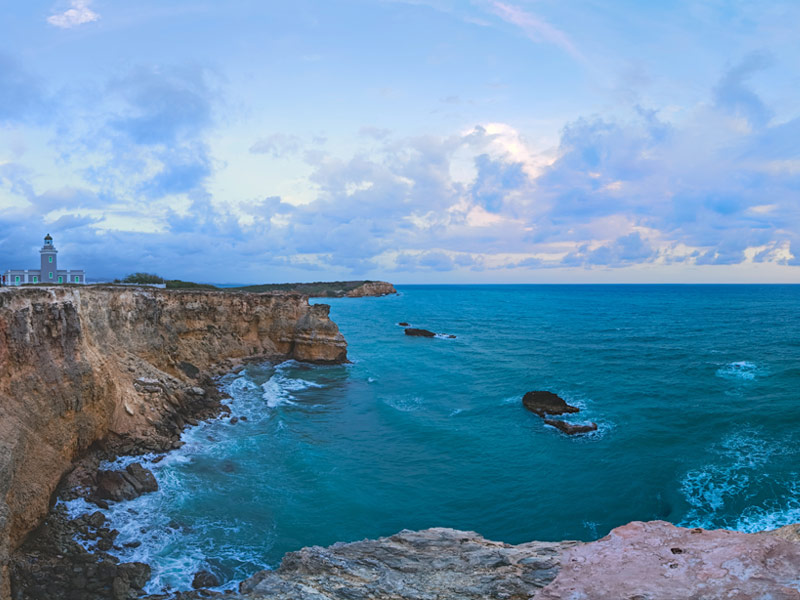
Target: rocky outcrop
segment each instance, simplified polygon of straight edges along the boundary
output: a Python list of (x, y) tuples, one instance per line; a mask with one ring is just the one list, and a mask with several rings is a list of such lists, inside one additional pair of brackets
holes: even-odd
[(531, 542), (515, 546), (489, 541), (474, 533), (445, 529), (405, 531), (391, 537), (323, 547), (310, 547), (287, 555), (277, 570), (260, 572), (241, 584), (240, 593), (249, 600), (286, 600), (300, 598), (311, 600), (345, 600), (378, 598), (392, 600), (432, 600), (440, 598), (530, 600), (663, 600), (688, 599), (701, 600), (800, 599), (797, 569), (800, 560), (799, 525), (766, 534), (747, 534), (723, 530), (684, 529), (661, 521), (643, 523), (637, 521), (616, 529), (597, 542)]
[(607, 536), (595, 542), (580, 545), (566, 551), (562, 556), (561, 569), (556, 579), (536, 597), (542, 600), (564, 600), (569, 598), (616, 599), (645, 598), (649, 600), (710, 599), (750, 600), (755, 598), (800, 599), (798, 568), (800, 564), (800, 544), (779, 537), (722, 530), (684, 529), (659, 520), (654, 522), (634, 522), (615, 529)]
[(524, 407), (542, 417), (548, 414), (553, 415), (559, 415), (567, 413), (575, 413), (579, 412), (579, 408), (569, 405), (560, 396), (548, 391), (533, 391), (525, 393), (522, 400)]
[(567, 421), (547, 418), (548, 415), (559, 415), (579, 412), (580, 408), (567, 404), (560, 396), (548, 391), (531, 391), (524, 395), (522, 401), (526, 408), (541, 417), (544, 423), (555, 428), (568, 435), (574, 435), (588, 433), (598, 430), (597, 423), (591, 422), (581, 424), (571, 423)]
[(436, 334), (433, 332), (428, 330), (416, 328), (405, 328), (405, 335), (415, 337), (426, 337), (433, 338)]
[(357, 287), (346, 292), (345, 296), (350, 297), (381, 296), (394, 294), (398, 293), (391, 283), (380, 281), (366, 281)]
[(96, 488), (94, 495), (97, 499), (119, 501), (132, 499), (147, 493), (158, 491), (158, 484), (152, 472), (137, 463), (132, 463), (122, 471), (104, 470), (98, 471), (96, 477)]
[(430, 600), (438, 598), (479, 599), (526, 599), (553, 580), (557, 575), (561, 554), (576, 542), (533, 542), (516, 546), (487, 540), (476, 533), (440, 528), (421, 531), (403, 531), (391, 537), (345, 544), (341, 543), (325, 548), (315, 546), (287, 554), (277, 570), (259, 572), (241, 584), (240, 591), (246, 598), (266, 598), (277, 600), (319, 600), (380, 598), (390, 600)]
[(0, 598), (8, 597), (7, 563), (9, 554), (47, 513), (50, 498), (62, 475), (70, 469), (73, 461), (96, 442), (110, 438), (147, 439), (153, 437), (161, 423), (181, 420), (176, 407), (202, 402), (206, 391), (193, 379), (201, 373), (230, 369), (235, 363), (255, 357), (330, 363), (346, 361), (346, 342), (328, 315), (327, 305), (309, 306), (307, 297), (295, 294), (254, 294), (202, 291), (172, 291), (149, 288), (75, 287), (0, 289), (0, 459)]
[(568, 435), (573, 435), (592, 432), (597, 430), (598, 428), (596, 423), (592, 422), (584, 424), (575, 424), (567, 422), (567, 421), (543, 418), (543, 422), (546, 424), (556, 428)]

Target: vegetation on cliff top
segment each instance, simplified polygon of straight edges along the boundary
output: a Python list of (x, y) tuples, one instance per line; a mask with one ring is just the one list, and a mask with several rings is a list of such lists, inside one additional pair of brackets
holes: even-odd
[(181, 289), (214, 290), (233, 292), (242, 292), (259, 293), (281, 291), (299, 293), (305, 295), (319, 297), (340, 297), (365, 284), (375, 283), (369, 280), (299, 283), (285, 283), (265, 284), (230, 287), (221, 287), (209, 284), (178, 280), (168, 280), (154, 274), (144, 273), (133, 273), (121, 280), (117, 279), (113, 283), (154, 284), (165, 284), (167, 289)]

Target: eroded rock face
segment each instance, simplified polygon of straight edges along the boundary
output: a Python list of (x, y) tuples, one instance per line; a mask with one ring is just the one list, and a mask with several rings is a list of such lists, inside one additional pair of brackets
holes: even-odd
[(755, 598), (768, 598), (774, 600), (800, 600), (798, 569), (800, 562), (800, 544), (773, 535), (749, 534), (724, 530), (681, 529), (663, 521), (646, 522), (634, 522), (615, 529), (607, 536), (595, 542), (579, 545), (564, 552), (559, 575), (536, 598), (542, 600), (562, 600), (582, 598), (595, 600), (644, 599), (650, 600), (703, 599), (751, 600)]
[(391, 283), (380, 281), (368, 281), (357, 287), (347, 292), (346, 297), (382, 296), (398, 293)]
[(525, 394), (522, 400), (524, 407), (542, 417), (548, 414), (553, 415), (558, 415), (568, 413), (575, 413), (579, 412), (579, 408), (569, 405), (560, 396), (548, 391), (532, 391)]
[(81, 286), (76, 287), (0, 289), (0, 440), (0, 598), (8, 597), (7, 556), (47, 513), (49, 500), (62, 475), (71, 467), (72, 461), (93, 443), (111, 436), (137, 438), (152, 436), (157, 424), (175, 419), (175, 406), (204, 400), (192, 395), (197, 373), (227, 370), (246, 357), (285, 358), (318, 362), (340, 362), (346, 360), (346, 343), (324, 305), (309, 306), (307, 297), (296, 294), (259, 294)]
[(311, 547), (285, 555), (279, 570), (259, 572), (241, 584), (240, 591), (246, 598), (280, 600), (388, 599), (431, 600), (442, 598), (475, 599), (528, 599), (556, 577), (561, 553), (576, 542), (545, 543), (533, 542), (516, 546), (487, 540), (475, 533), (441, 528), (420, 531), (403, 531), (391, 537), (345, 544), (339, 543), (327, 548)]

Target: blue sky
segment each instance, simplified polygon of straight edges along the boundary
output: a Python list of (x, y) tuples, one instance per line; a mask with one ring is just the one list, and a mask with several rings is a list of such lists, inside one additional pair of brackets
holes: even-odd
[(86, 267), (90, 277), (117, 277), (133, 271), (152, 271), (170, 277), (216, 282), (253, 282), (377, 278), (400, 282), (800, 282), (800, 2), (584, 0), (296, 0), (292, 2), (183, 0), (6, 0), (0, 4), (0, 268), (35, 267), (43, 234), (53, 234), (64, 267)]

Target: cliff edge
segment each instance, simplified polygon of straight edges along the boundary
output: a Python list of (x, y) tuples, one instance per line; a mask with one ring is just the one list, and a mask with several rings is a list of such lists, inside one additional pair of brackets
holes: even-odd
[(748, 600), (759, 598), (788, 600), (800, 598), (797, 567), (800, 562), (799, 526), (793, 525), (772, 532), (751, 534), (732, 531), (681, 528), (662, 521), (633, 522), (613, 530), (607, 536), (594, 542), (532, 542), (516, 545), (487, 540), (476, 533), (439, 528), (417, 531), (403, 531), (391, 537), (323, 547), (309, 547), (286, 555), (278, 569), (258, 572), (240, 585), (241, 600), (345, 600), (375, 598), (390, 600), (426, 600), (445, 598), (468, 600), (677, 600)]
[(61, 478), (91, 445), (109, 437), (136, 439), (154, 435), (155, 426), (167, 420), (186, 396), (199, 393), (196, 378), (199, 374), (229, 369), (238, 360), (250, 358), (289, 359), (322, 363), (346, 362), (346, 341), (328, 316), (328, 305), (309, 305), (307, 297), (297, 294), (258, 294), (78, 286), (70, 287), (0, 289), (0, 520), (0, 599), (9, 597), (8, 556), (48, 512), (50, 498)]

